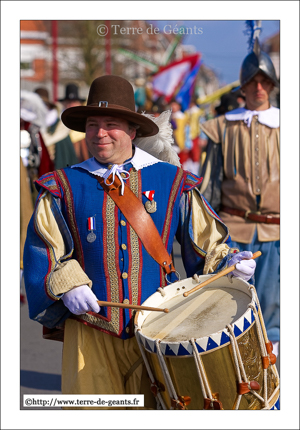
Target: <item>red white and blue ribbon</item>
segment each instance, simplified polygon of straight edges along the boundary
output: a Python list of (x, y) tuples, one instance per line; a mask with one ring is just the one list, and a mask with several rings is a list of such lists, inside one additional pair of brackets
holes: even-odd
[(88, 220), (88, 230), (91, 231), (95, 230), (96, 229), (95, 216), (91, 217), (89, 217)]
[(151, 191), (147, 191), (143, 192), (143, 196), (144, 195), (151, 201), (153, 200), (155, 192), (154, 190), (149, 190)]

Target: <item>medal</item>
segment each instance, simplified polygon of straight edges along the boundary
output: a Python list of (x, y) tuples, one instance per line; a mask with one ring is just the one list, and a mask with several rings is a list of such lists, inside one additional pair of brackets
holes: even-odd
[(157, 204), (154, 200), (154, 195), (155, 191), (154, 190), (150, 190), (142, 193), (147, 197), (148, 201), (146, 201), (145, 206), (145, 208), (148, 213), (152, 213), (156, 212), (157, 208)]
[(94, 242), (96, 238), (96, 235), (92, 232), (90, 232), (87, 236), (87, 241), (90, 243)]
[(96, 233), (95, 235), (94, 231), (96, 228), (95, 220), (95, 216), (93, 217), (89, 217), (87, 221), (88, 221), (88, 228), (89, 232), (87, 236), (87, 241), (90, 243), (94, 242), (96, 238)]
[(153, 200), (151, 201), (147, 201), (145, 204), (145, 208), (148, 213), (152, 213), (156, 212), (157, 208), (157, 205), (155, 201)]

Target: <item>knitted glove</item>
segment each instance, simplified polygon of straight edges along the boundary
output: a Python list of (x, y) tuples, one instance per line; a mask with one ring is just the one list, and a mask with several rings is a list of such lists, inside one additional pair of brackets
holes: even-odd
[(97, 302), (97, 298), (95, 295), (87, 285), (81, 285), (83, 286), (76, 287), (72, 289), (63, 295), (61, 299), (66, 307), (74, 314), (77, 315), (84, 314), (89, 311), (93, 311), (99, 314), (100, 310), (100, 307)]
[(251, 251), (244, 251), (234, 255), (232, 259), (228, 262), (228, 267), (233, 265), (236, 264), (236, 269), (231, 272), (232, 276), (238, 277), (246, 281), (248, 281), (254, 274), (256, 266), (256, 262), (255, 261), (251, 259), (243, 260), (243, 258), (251, 258), (253, 254), (252, 253)]

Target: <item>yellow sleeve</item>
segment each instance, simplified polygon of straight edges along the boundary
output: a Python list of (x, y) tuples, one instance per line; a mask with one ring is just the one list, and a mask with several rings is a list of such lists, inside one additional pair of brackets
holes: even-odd
[(203, 123), (200, 123), (200, 127), (203, 132), (215, 143), (221, 143), (223, 138), (224, 131), (226, 126), (226, 122), (224, 114), (223, 116), (217, 117), (209, 120)]
[(47, 193), (41, 198), (38, 206), (36, 218), (37, 227), (41, 235), (52, 249), (55, 260), (57, 263), (50, 279), (49, 285), (52, 293), (56, 296), (66, 292), (77, 286), (87, 284), (91, 288), (92, 286), (92, 282), (82, 269), (77, 260), (73, 259), (66, 261), (61, 261), (66, 254), (66, 250), (63, 238), (51, 209), (52, 198), (51, 194)]
[(227, 234), (221, 223), (220, 223), (208, 213), (197, 189), (193, 189), (192, 192), (192, 224), (194, 236), (194, 241), (198, 247), (207, 253), (206, 255), (203, 273), (206, 274), (214, 272), (221, 261), (229, 252), (229, 247), (227, 244), (223, 243), (226, 238)]

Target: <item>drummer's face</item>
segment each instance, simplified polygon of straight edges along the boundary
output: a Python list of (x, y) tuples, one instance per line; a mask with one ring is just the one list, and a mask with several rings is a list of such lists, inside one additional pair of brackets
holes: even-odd
[(87, 118), (86, 125), (86, 142), (90, 152), (100, 163), (105, 164), (109, 163), (114, 164), (121, 164), (128, 159), (132, 157), (132, 141), (135, 137), (136, 131), (133, 127), (131, 127), (127, 121), (122, 119), (108, 116), (93, 116)]

